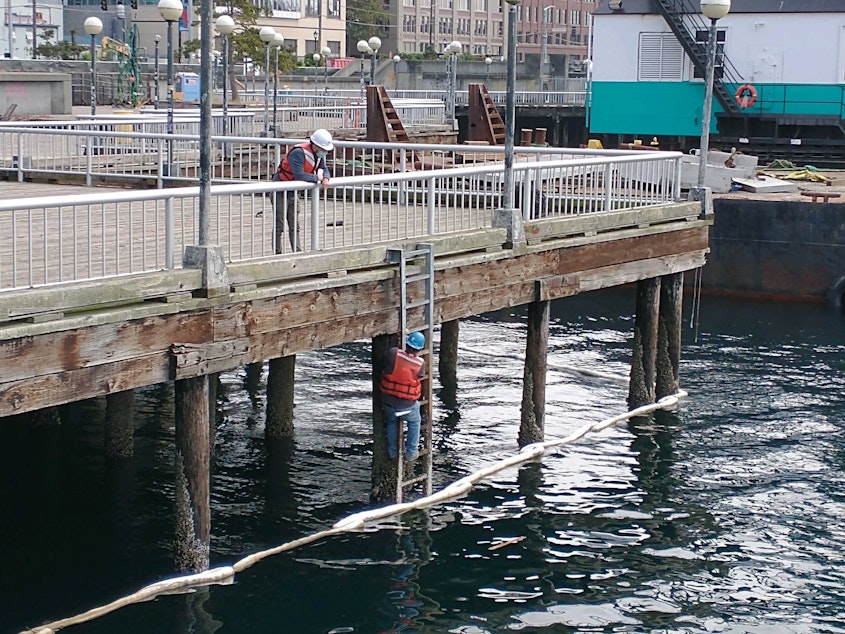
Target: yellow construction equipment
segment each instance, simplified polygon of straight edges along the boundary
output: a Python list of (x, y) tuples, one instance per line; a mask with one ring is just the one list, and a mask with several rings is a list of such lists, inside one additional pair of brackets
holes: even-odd
[(106, 36), (103, 36), (101, 40), (101, 45), (99, 55), (99, 59), (105, 59), (109, 52), (115, 52), (128, 58), (131, 54), (131, 50), (129, 46), (122, 42)]

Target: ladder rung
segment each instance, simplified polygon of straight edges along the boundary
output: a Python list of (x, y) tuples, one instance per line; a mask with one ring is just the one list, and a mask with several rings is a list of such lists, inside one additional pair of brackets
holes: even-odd
[(412, 275), (406, 277), (407, 282), (410, 283), (418, 281), (422, 281), (430, 279), (430, 275), (426, 273), (420, 273)]
[(417, 302), (410, 302), (407, 304), (407, 308), (411, 309), (415, 308), (428, 306), (430, 302), (426, 299), (425, 300), (421, 300)]

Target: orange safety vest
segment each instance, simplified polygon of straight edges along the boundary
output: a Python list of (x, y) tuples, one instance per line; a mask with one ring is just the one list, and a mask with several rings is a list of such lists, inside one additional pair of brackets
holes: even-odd
[(380, 383), (380, 390), (385, 394), (404, 400), (417, 400), (421, 397), (422, 391), (419, 374), (424, 364), (424, 360), (397, 349), (393, 372), (383, 374)]
[[(311, 142), (305, 142), (294, 147), (291, 151), (296, 148), (301, 148), (304, 152), (305, 156), (304, 169), (305, 172), (311, 174), (315, 173), (317, 169), (317, 158), (311, 150)], [(289, 162), (289, 158), (290, 151), (284, 157), (278, 168), (279, 180), (284, 181), (291, 181), (295, 180), (294, 174), (291, 170)]]

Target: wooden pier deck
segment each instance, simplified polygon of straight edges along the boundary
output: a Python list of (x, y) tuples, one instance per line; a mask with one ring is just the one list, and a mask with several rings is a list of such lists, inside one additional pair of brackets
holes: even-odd
[[(228, 292), (214, 297), (204, 297), (201, 271), (193, 269), (163, 270), (102, 280), (0, 292), (0, 416), (8, 416), (91, 397), (235, 368), (241, 365), (396, 332), (399, 296), (396, 266), (386, 263), (386, 248), (402, 246), (404, 241), (388, 241), (372, 245), (275, 256), (227, 263)], [(509, 243), (505, 229), (493, 228), (447, 234), (431, 239), (435, 249), (435, 321), (440, 323), (495, 310), (696, 269), (705, 263), (711, 218), (701, 217), (700, 204), (683, 202), (638, 210), (622, 210), (593, 215), (551, 218), (527, 223), (525, 242)], [(88, 191), (77, 187), (23, 183), (1, 183), (3, 196), (49, 195)], [(411, 285), (411, 294), (423, 292)]]

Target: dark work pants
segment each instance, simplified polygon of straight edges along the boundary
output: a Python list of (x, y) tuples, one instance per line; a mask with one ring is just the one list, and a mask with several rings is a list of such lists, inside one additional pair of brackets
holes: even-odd
[[(286, 223), (288, 230), (288, 238), (293, 251), (301, 251), (301, 229), (298, 221), (296, 192), (291, 191), (287, 192), (277, 192), (275, 195), (275, 235), (276, 253), (282, 253), (282, 243), (285, 233), (284, 229)], [(280, 211), (284, 208), (285, 210), (284, 216)]]

